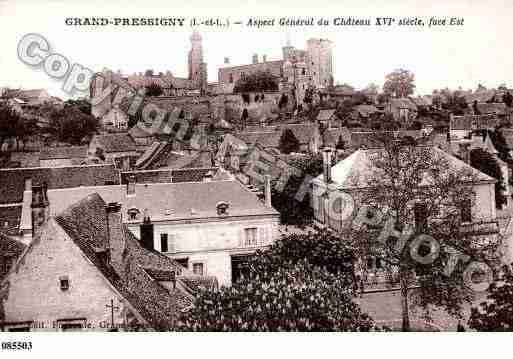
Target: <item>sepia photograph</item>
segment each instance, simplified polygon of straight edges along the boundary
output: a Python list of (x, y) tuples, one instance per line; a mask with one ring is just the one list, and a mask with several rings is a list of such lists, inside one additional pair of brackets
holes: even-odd
[[(323, 355), (341, 354), (340, 346), (356, 345), (347, 355), (375, 350), (411, 340), (416, 351), (423, 339), (450, 340), (446, 345), (467, 347), (484, 338), (478, 332), (513, 332), (513, 1), (436, 1), (241, 1), (227, 0), (219, 2), (114, 1), (0, 0), (0, 355), (33, 351), (51, 344), (56, 354), (70, 350), (105, 345), (127, 347), (167, 341), (199, 348), (177, 348), (174, 355), (207, 356), (210, 348), (237, 340), (236, 356), (253, 346), (251, 356), (283, 339), (290, 346), (323, 346)], [(298, 332), (296, 337), (284, 337), (277, 332)], [(297, 356), (284, 350), (275, 356)], [(220, 332), (246, 332), (218, 337)], [(508, 337), (494, 337), (505, 345)], [(300, 356), (321, 355), (305, 351)]]

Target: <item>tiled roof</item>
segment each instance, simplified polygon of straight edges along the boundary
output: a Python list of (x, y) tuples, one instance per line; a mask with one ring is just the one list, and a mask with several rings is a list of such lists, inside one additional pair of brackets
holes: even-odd
[[(364, 188), (372, 185), (371, 181), (375, 181), (374, 175), (376, 174), (373, 163), (373, 157), (379, 154), (380, 149), (374, 149), (370, 150), (358, 150), (332, 167), (332, 179), (336, 186), (340, 188)], [(421, 156), (423, 151), (429, 151), (430, 155), (436, 158), (441, 158), (448, 165), (451, 172), (461, 171), (471, 176), (471, 182), (475, 183), (481, 181), (495, 183), (495, 179), (481, 172), (455, 157), (437, 148), (429, 147), (417, 147)], [(322, 182), (323, 180), (322, 174), (313, 181)]]
[(356, 105), (355, 110), (356, 112), (363, 117), (368, 117), (372, 114), (378, 111), (378, 110), (375, 106), (371, 105), (362, 104), (357, 106)]
[(508, 129), (504, 128), (506, 129), (501, 129), (500, 131), (504, 138), (506, 142), (506, 144), (509, 150), (513, 150), (513, 129)]
[(49, 189), (77, 187), (78, 186), (87, 186), (104, 185), (108, 183), (119, 184), (119, 173), (113, 164), (102, 164), (100, 165), (57, 167), (36, 167), (26, 168), (0, 169), (0, 203), (18, 203), (22, 201), (25, 187), (25, 180), (32, 179), (32, 185), (39, 185), (46, 183)]
[(227, 202), (229, 206), (227, 217), (240, 216), (275, 215), (279, 214), (273, 208), (267, 207), (251, 192), (236, 180), (201, 182), (135, 184), (135, 195), (127, 196), (127, 185), (114, 186), (80, 187), (68, 189), (48, 190), (48, 197), (50, 204), (50, 213), (58, 213), (71, 204), (92, 193), (97, 193), (107, 202), (121, 202), (123, 214), (130, 208), (137, 208), (142, 212), (147, 209), (153, 222), (162, 221), (189, 220), (189, 219), (208, 220), (218, 217), (216, 205), (222, 201)]
[(121, 172), (121, 184), (128, 184), (130, 176), (135, 176), (136, 183), (154, 183), (199, 182), (203, 181), (206, 174), (210, 172), (214, 178), (219, 169), (216, 167), (207, 167), (205, 168), (192, 168), (170, 169), (143, 170), (139, 171), (135, 171)]
[(478, 103), (477, 106), (477, 110), (478, 110), (480, 114), (493, 114), (502, 115), (506, 114), (507, 108), (505, 104), (503, 103)]
[[(13, 264), (14, 262), (22, 253), (25, 250), (26, 246), (22, 243), (1, 233), (0, 234), (0, 258), (0, 262), (8, 260)], [(0, 283), (3, 278), (8, 272), (8, 270), (3, 272), (0, 266)]]
[(275, 148), (279, 147), (281, 135), (281, 132), (273, 131), (269, 132), (246, 132), (237, 134), (236, 137), (243, 141), (248, 145), (253, 145), (258, 143), (265, 148), (271, 147)]
[(77, 158), (85, 158), (87, 155), (87, 146), (65, 146), (61, 147), (45, 147), (41, 150), (40, 155), (40, 160), (60, 159)]
[(343, 141), (346, 148), (351, 145), (351, 132), (345, 127), (340, 128), (332, 128), (324, 130), (323, 136), (324, 146), (329, 147), (335, 147), (341, 135)]
[(479, 103), (483, 103), (492, 100), (495, 95), (496, 90), (482, 90), (484, 91), (467, 92), (463, 94), (463, 96), (468, 104), (472, 104), (475, 100)]
[(109, 134), (94, 135), (93, 141), (96, 140), (99, 145), (103, 148), (106, 153), (119, 152), (127, 152), (136, 151), (136, 144), (132, 138), (128, 133), (113, 133)]
[[(22, 206), (18, 204), (19, 205), (5, 206), (0, 206), (0, 232), (9, 235), (15, 235), (19, 234), (19, 227), (21, 218), (22, 210)], [(7, 223), (7, 225), (4, 224)]]
[[(179, 303), (183, 296), (176, 290), (170, 290), (161, 285), (148, 274), (145, 270), (164, 271), (180, 270), (183, 268), (171, 259), (159, 253), (147, 250), (141, 247), (137, 240), (127, 228), (121, 227), (121, 232), (111, 231), (110, 235), (122, 235), (127, 246), (122, 257), (122, 262), (118, 268), (101, 259), (98, 253), (98, 248), (109, 248), (109, 240), (108, 225), (105, 213), (105, 201), (97, 194), (92, 194), (67, 208), (63, 213), (56, 217), (56, 221), (102, 274), (155, 330), (167, 330), (173, 328), (178, 312), (184, 309)], [(121, 266), (125, 270), (120, 270)]]
[(392, 107), (399, 108), (406, 108), (412, 110), (417, 110), (417, 106), (411, 100), (407, 98), (396, 98), (398, 99), (393, 98), (395, 99), (390, 99), (390, 104)]
[(317, 116), (317, 120), (322, 121), (326, 121), (330, 119), (334, 114), (336, 110), (334, 109), (323, 109), (325, 110), (320, 110), (318, 115)]

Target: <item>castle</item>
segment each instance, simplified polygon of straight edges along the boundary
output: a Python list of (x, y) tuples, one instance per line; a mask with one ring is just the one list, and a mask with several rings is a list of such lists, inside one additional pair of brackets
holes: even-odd
[(252, 64), (237, 66), (229, 66), (229, 58), (225, 58), (225, 67), (219, 69), (218, 75), (219, 87), (227, 89), (233, 89), (234, 84), (240, 79), (246, 76), (260, 71), (269, 72), (274, 76), (279, 79), (280, 87), (280, 92), (288, 92), (294, 89), (297, 103), (302, 103), (305, 95), (305, 90), (310, 86), (317, 88), (326, 88), (333, 84), (332, 41), (325, 39), (309, 39), (307, 42), (307, 49), (298, 49), (291, 45), (290, 40), (282, 49), (283, 60), (267, 61), (265, 54), (259, 63), (258, 55), (254, 53)]

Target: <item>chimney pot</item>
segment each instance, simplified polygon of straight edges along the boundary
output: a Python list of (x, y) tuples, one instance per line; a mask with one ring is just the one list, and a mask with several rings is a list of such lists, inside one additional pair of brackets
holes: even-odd
[(258, 54), (254, 54), (253, 57), (253, 64), (257, 64), (258, 62)]

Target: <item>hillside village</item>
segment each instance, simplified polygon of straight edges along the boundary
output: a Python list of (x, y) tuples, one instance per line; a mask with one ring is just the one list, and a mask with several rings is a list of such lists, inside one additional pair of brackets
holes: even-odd
[[(176, 77), (172, 71), (127, 74), (106, 69), (93, 78), (87, 98), (64, 100), (52, 96), (44, 89), (0, 89), (0, 325), (3, 331), (68, 330), (128, 331), (133, 330), (441, 330), (482, 329), (485, 314), (473, 313), (488, 293), (472, 293), (458, 281), (424, 272), (401, 256), (390, 261), (388, 249), (364, 249), (360, 244), (376, 236), (374, 222), (356, 230), (353, 217), (343, 217), (341, 209), (333, 215), (334, 197), (350, 194), (354, 211), (372, 207), (373, 214), (400, 202), (394, 209), (401, 213), (394, 233), (411, 224), (413, 233), (428, 233), (448, 246), (454, 238), (474, 261), (485, 261), (493, 270), (493, 281), (504, 275), (501, 265), (513, 263), (513, 90), (502, 84), (491, 90), (476, 83), (476, 89), (438, 89), (429, 94), (414, 96), (414, 74), (402, 69), (386, 75), (383, 89), (373, 84), (360, 90), (334, 80), (332, 47), (338, 45), (326, 39), (309, 39), (302, 49), (286, 43), (280, 59), (268, 59), (265, 54), (254, 54), (249, 64), (233, 66), (227, 56), (215, 83), (208, 82), (201, 35), (195, 31), (190, 37), (187, 77)], [(316, 292), (319, 278), (331, 285), (341, 270), (347, 282), (336, 296), (321, 295), (327, 302), (283, 304), (283, 317), (267, 302), (248, 288), (266, 288), (283, 279), (280, 298), (307, 298), (299, 287)], [(235, 300), (256, 300), (249, 307), (209, 308), (209, 302)], [(421, 298), (418, 311), (401, 305), (401, 298)], [(354, 309), (340, 314), (333, 305), (350, 302)], [(434, 287), (431, 298), (421, 293), (427, 280)], [(146, 92), (134, 111), (133, 93)], [(426, 320), (421, 311), (432, 304), (432, 318)], [(326, 312), (311, 314), (308, 305), (325, 308)], [(479, 272), (472, 280), (478, 284), (486, 273)], [(334, 312), (337, 319), (319, 320)], [(91, 104), (90, 99), (101, 96), (104, 100)], [(108, 85), (116, 90), (103, 96)], [(507, 328), (509, 318), (497, 328)], [(298, 274), (290, 283), (288, 273)], [(270, 321), (259, 319), (264, 311)], [(304, 273), (322, 273), (314, 278)]]

